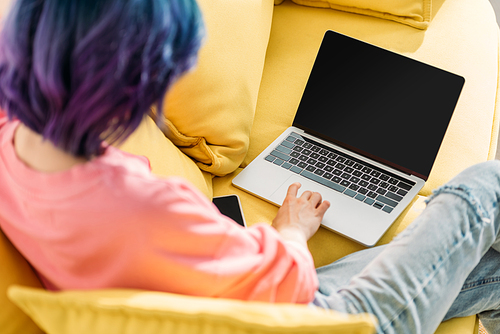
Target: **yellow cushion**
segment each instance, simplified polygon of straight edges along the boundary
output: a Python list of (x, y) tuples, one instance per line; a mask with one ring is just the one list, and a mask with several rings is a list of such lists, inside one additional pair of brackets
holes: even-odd
[[(330, 8), (342, 11), (371, 16), (394, 21), (405, 24), (420, 29), (427, 29), (430, 23), (431, 15), (432, 0), (381, 0), (377, 1), (367, 0), (291, 0), (294, 2), (301, 5), (324, 8)], [(275, 0), (275, 4), (281, 4), (284, 0)]]
[(13, 246), (3, 233), (0, 230), (0, 262), (2, 268), (0, 278), (0, 332), (3, 334), (41, 334), (42, 332), (25, 313), (24, 313), (7, 298), (7, 288), (13, 284), (19, 284), (36, 287), (41, 287), (39, 280), (27, 262), (17, 250)]
[(210, 334), (255, 333), (312, 333), (363, 334), (374, 333), (373, 317), (368, 315), (350, 316), (334, 312), (301, 305), (285, 304), (276, 304), (183, 296), (173, 294), (130, 290), (112, 290), (72, 291), (57, 293), (37, 289), (15, 286), (9, 289), (9, 297), (27, 313), (49, 334), (114, 334), (139, 333), (143, 334), (202, 333)]
[(124, 143), (119, 146), (122, 150), (133, 154), (145, 156), (149, 159), (152, 168), (152, 172), (160, 176), (179, 176), (188, 180), (210, 199), (212, 196), (212, 175), (201, 171), (193, 160), (188, 157), (183, 153), (163, 134), (150, 117), (145, 118), (139, 127)]
[(200, 168), (215, 175), (224, 175), (236, 169), (244, 159), (249, 143), (249, 134), (251, 129), (269, 36), (272, 17), (273, 2), (264, 0), (226, 1), (217, 0), (198, 0), (203, 13), (207, 29), (207, 39), (199, 54), (199, 61), (195, 70), (182, 77), (168, 94), (163, 108), (167, 118), (165, 134), (184, 152), (196, 160)]

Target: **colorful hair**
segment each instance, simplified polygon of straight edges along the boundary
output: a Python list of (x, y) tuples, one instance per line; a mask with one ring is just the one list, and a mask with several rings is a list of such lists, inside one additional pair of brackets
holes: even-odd
[(136, 129), (144, 116), (154, 104), (160, 105), (169, 86), (184, 72), (194, 65), (204, 32), (201, 15), (195, 0), (16, 0), (5, 22), (0, 36), (0, 105), (11, 118), (15, 118), (59, 147), (76, 156), (90, 157), (102, 154), (102, 140), (110, 142), (124, 139)]

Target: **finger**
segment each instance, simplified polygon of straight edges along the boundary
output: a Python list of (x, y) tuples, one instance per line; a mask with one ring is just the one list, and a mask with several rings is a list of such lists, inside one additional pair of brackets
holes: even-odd
[(322, 201), (322, 197), (320, 193), (316, 192), (314, 192), (311, 197), (310, 200), (314, 206), (315, 207), (317, 207)]
[(307, 201), (310, 200), (311, 196), (312, 196), (312, 192), (310, 191), (304, 191), (301, 196), (301, 198)]
[(290, 196), (297, 197), (298, 191), (301, 186), (301, 184), (297, 182), (296, 182), (289, 186), (287, 193), (287, 196)]
[(323, 216), (330, 207), (330, 202), (325, 200), (317, 207), (317, 213), (322, 216)]

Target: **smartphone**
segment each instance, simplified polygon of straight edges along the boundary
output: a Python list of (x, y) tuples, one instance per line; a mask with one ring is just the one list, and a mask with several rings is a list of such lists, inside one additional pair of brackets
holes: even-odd
[(233, 220), (241, 226), (246, 227), (246, 224), (242, 210), (240, 201), (238, 195), (227, 195), (225, 196), (213, 197), (213, 202), (219, 210), (220, 212)]

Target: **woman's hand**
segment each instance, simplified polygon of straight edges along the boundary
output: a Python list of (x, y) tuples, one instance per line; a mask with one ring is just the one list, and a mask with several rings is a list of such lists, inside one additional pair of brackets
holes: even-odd
[(300, 183), (294, 183), (289, 188), (285, 199), (277, 215), (273, 221), (272, 225), (285, 239), (298, 241), (307, 247), (307, 241), (318, 229), (326, 211), (330, 206), (329, 201), (322, 201), (322, 196), (316, 192), (306, 191), (299, 197), (297, 197), (298, 191), (301, 186)]

